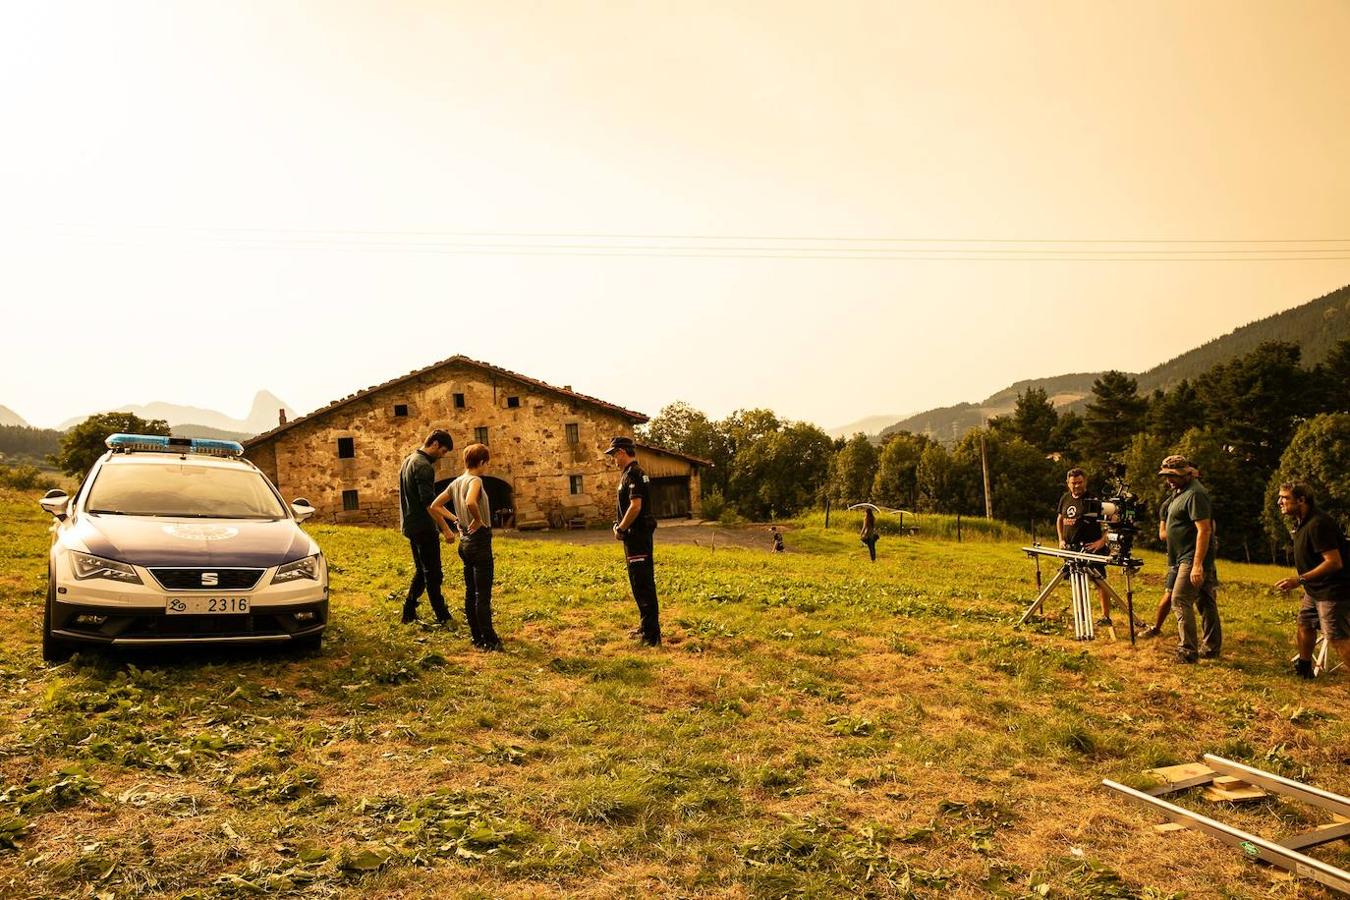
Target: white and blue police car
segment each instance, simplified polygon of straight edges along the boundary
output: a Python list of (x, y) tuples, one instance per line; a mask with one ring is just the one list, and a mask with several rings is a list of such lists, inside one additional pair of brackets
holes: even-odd
[(94, 465), (73, 497), (52, 490), (39, 502), (55, 518), (43, 628), (43, 658), (61, 660), (81, 644), (119, 646), (286, 643), (303, 648), (318, 648), (328, 619), (328, 575), (325, 557), (315, 541), (298, 526), (315, 512), (306, 499), (287, 505), (264, 473), (242, 456), (243, 448), (237, 442), (116, 433), (106, 440), (107, 451)]

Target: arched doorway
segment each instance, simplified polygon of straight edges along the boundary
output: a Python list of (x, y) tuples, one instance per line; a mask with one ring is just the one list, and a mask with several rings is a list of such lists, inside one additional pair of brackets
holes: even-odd
[(487, 491), (494, 528), (510, 528), (515, 526), (515, 514), (512, 488), (506, 481), (490, 476), (483, 476), (484, 489)]
[[(492, 476), (483, 476), (484, 488), (487, 492), (493, 528), (512, 528), (515, 524), (515, 514), (512, 488), (507, 482)], [(438, 496), (451, 482), (453, 478), (446, 478), (435, 482), (435, 490)]]

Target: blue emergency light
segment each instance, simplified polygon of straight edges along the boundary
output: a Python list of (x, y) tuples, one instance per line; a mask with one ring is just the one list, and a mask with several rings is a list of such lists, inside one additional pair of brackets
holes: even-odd
[(155, 435), (145, 435), (121, 433), (116, 433), (106, 438), (105, 445), (115, 452), (153, 452), (186, 453), (225, 457), (239, 457), (243, 455), (243, 446), (235, 441)]

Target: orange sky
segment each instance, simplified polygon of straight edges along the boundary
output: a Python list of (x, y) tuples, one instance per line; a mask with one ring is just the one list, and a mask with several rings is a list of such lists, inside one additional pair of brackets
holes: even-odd
[[(1020, 378), (1110, 367), (1143, 369), (1231, 328), (1350, 283), (1350, 4), (1112, 3), (345, 3), (282, 4), (34, 4), (10, 11), (0, 42), (0, 111), (16, 139), (0, 145), (0, 291), (10, 328), (0, 366), (0, 401), (39, 425), (124, 403), (165, 400), (242, 413), (255, 389), (267, 387), (301, 410), (451, 354), (462, 352), (650, 412), (679, 397), (717, 414), (757, 404), (825, 424), (979, 398)], [(111, 348), (135, 356), (103, 366)], [(67, 364), (52, 367), (54, 335)]]

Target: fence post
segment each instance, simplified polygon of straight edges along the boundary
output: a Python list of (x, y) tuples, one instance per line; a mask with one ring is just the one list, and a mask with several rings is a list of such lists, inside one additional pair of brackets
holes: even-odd
[(962, 543), (961, 515), (958, 511), (956, 518), (956, 530), (958, 543)]
[(827, 529), (829, 528), (831, 505), (828, 496), (825, 500), (825, 509), (824, 528)]

